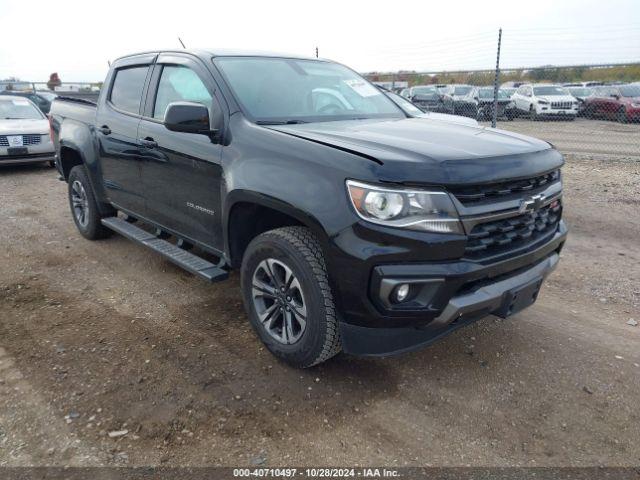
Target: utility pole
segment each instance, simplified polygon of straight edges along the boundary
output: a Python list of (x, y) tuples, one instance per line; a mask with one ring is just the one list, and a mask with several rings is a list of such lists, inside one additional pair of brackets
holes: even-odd
[(494, 97), (493, 102), (492, 123), (492, 127), (495, 128), (497, 123), (497, 114), (498, 98), (499, 68), (500, 56), (501, 42), (502, 30), (500, 27), (499, 31), (497, 49), (497, 54), (495, 74), (494, 85)]
[(315, 55), (317, 59), (319, 56), (318, 46), (317, 48), (316, 46), (315, 51)]

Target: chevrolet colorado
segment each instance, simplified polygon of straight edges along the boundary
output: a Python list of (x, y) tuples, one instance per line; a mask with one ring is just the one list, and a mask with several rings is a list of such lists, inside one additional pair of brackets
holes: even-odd
[(148, 247), (195, 274), (211, 281), (224, 280), (230, 269), (239, 269), (243, 300), (253, 329), (273, 354), (292, 365), (306, 368), (326, 360), (342, 350), (356, 355), (387, 355), (416, 349), (491, 313), (505, 318), (534, 303), (544, 279), (555, 267), (568, 232), (562, 220), (562, 156), (547, 142), (500, 130), (408, 116), (376, 87), (345, 66), (321, 59), (227, 51), (183, 51), (150, 52), (126, 56), (113, 62), (96, 105), (82, 100), (58, 99), (53, 102), (50, 119), (60, 174), (67, 183), (70, 206), (77, 229), (88, 239), (104, 238), (114, 231)]

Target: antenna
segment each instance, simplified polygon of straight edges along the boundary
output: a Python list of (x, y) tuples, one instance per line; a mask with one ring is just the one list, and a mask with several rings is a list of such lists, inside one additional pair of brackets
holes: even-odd
[(185, 48), (186, 50), (186, 47), (184, 43), (183, 42), (179, 36), (178, 39), (184, 50)]
[(315, 50), (315, 55), (317, 59), (319, 55), (318, 47), (316, 47)]
[(107, 62), (110, 69), (111, 64), (109, 60), (107, 60)]

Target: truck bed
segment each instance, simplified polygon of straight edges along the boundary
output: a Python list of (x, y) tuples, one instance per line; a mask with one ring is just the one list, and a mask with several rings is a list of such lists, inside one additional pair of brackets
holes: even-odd
[(60, 96), (53, 101), (51, 109), (51, 114), (63, 118), (69, 118), (87, 124), (93, 124), (95, 120), (97, 104), (91, 101), (83, 99)]

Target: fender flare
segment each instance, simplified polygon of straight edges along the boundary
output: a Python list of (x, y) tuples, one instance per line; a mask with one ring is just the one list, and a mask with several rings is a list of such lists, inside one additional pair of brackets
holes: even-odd
[(250, 203), (272, 209), (293, 218), (310, 229), (315, 233), (324, 249), (329, 245), (329, 239), (320, 221), (314, 216), (284, 201), (272, 196), (249, 190), (237, 189), (228, 193), (224, 206), (222, 214), (222, 227), (224, 242), (224, 252), (228, 259), (231, 260), (230, 243), (230, 227), (231, 213), (234, 207), (240, 203)]

